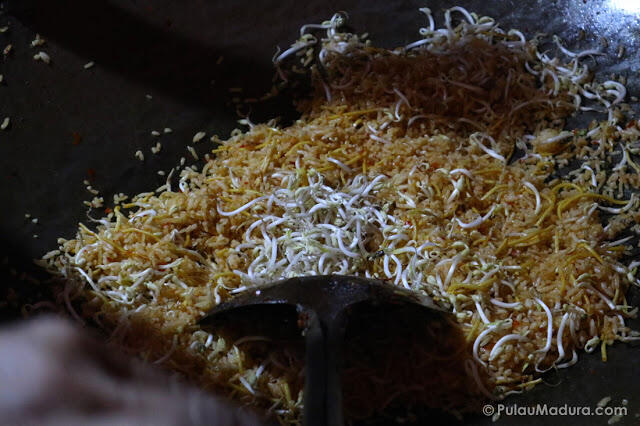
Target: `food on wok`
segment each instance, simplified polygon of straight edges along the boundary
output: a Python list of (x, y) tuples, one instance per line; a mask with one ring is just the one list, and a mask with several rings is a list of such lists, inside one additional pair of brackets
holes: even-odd
[[(639, 264), (628, 256), (637, 239), (639, 171), (637, 160), (640, 130), (627, 104), (623, 78), (596, 82), (587, 65), (598, 50), (570, 51), (553, 38), (555, 56), (539, 48), (542, 38), (527, 39), (519, 30), (504, 30), (492, 19), (455, 7), (444, 12), (444, 27), (437, 29), (431, 11), (424, 7), (427, 25), (420, 29), (421, 39), (395, 50), (380, 49), (358, 35), (340, 31), (345, 17), (339, 14), (323, 24), (303, 26), (300, 39), (273, 59), (283, 82), (304, 74), (312, 80), (312, 94), (297, 101), (302, 116), (289, 127), (251, 123), (215, 148), (213, 157), (201, 166), (186, 167), (161, 187), (116, 205), (109, 215), (80, 225), (74, 239), (59, 239), (59, 248), (43, 256), (46, 267), (60, 278), (59, 299), (79, 321), (90, 321), (142, 358), (180, 372), (205, 388), (222, 390), (235, 398), (276, 413), (282, 422), (298, 422), (303, 403), (300, 354), (254, 335), (232, 342), (195, 324), (211, 307), (251, 287), (294, 276), (334, 274), (370, 276), (427, 295), (454, 315), (465, 337), (460, 371), (450, 371), (450, 393), (429, 394), (433, 378), (419, 370), (410, 393), (397, 389), (374, 407), (373, 411), (402, 398), (459, 413), (473, 409), (482, 398), (501, 398), (531, 389), (544, 371), (575, 365), (581, 352), (600, 351), (604, 360), (611, 344), (640, 339), (626, 324), (637, 311), (624, 298)], [(566, 120), (580, 111), (599, 111), (602, 117), (585, 128), (566, 128)], [(352, 408), (352, 415), (373, 410)], [(363, 389), (351, 380), (347, 389)]]

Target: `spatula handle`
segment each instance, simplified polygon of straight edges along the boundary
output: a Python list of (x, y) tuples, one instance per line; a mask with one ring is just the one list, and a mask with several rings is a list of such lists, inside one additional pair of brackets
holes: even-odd
[(328, 327), (314, 312), (310, 312), (307, 324), (306, 335), (306, 372), (304, 394), (303, 425), (308, 426), (343, 426), (342, 394), (340, 370), (340, 348), (343, 336), (342, 328), (338, 326), (338, 321), (332, 321)]

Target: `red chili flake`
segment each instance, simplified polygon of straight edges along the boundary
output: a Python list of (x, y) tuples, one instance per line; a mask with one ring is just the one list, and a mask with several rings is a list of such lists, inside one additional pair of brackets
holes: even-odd
[(108, 214), (112, 212), (112, 209), (107, 207), (107, 208), (104, 209), (105, 214)]
[(635, 120), (631, 120), (626, 126), (625, 128), (628, 129), (636, 125), (636, 121)]
[(96, 172), (95, 171), (93, 168), (89, 168), (88, 170), (87, 168), (87, 175), (89, 178), (89, 180), (93, 180), (95, 177)]
[(73, 141), (72, 142), (73, 145), (79, 145), (82, 140), (82, 137), (80, 133), (73, 131), (75, 132), (72, 132)]

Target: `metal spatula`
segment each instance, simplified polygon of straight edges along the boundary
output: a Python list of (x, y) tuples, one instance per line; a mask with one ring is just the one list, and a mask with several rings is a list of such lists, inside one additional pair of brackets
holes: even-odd
[(342, 396), (340, 376), (341, 351), (345, 327), (345, 318), (343, 314), (348, 307), (363, 302), (374, 304), (386, 304), (419, 306), (429, 318), (440, 319), (448, 314), (436, 305), (430, 298), (375, 280), (356, 277), (334, 275), (293, 278), (267, 285), (249, 289), (245, 293), (217, 306), (200, 320), (200, 324), (216, 324), (222, 317), (226, 317), (228, 323), (229, 315), (248, 315), (251, 309), (260, 309), (262, 315), (270, 315), (268, 306), (272, 306), (275, 315), (278, 307), (287, 306), (295, 308), (298, 314), (298, 323), (305, 337), (306, 353), (306, 367), (303, 421), (306, 426), (338, 426), (343, 424)]

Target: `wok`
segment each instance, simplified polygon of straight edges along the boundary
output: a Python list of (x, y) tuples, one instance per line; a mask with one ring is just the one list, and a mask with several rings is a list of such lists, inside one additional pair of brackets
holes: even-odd
[[(1, 3), (0, 27), (9, 24), (10, 28), (0, 36), (1, 44), (13, 43), (13, 51), (1, 60), (0, 114), (11, 117), (10, 128), (0, 133), (0, 180), (0, 220), (2, 284), (0, 312), (4, 320), (19, 318), (19, 304), (29, 298), (44, 296), (40, 287), (30, 284), (21, 273), (40, 274), (30, 261), (55, 247), (57, 236), (73, 236), (77, 222), (85, 219), (82, 201), (92, 198), (81, 181), (87, 179), (104, 194), (142, 192), (161, 185), (166, 179), (156, 171), (170, 169), (183, 156), (195, 132), (202, 130), (225, 138), (237, 123), (229, 88), (244, 87), (243, 96), (260, 95), (269, 87), (272, 75), (271, 58), (277, 44), (284, 49), (295, 39), (301, 24), (322, 21), (340, 9), (350, 14), (350, 26), (358, 32), (370, 32), (373, 42), (390, 48), (416, 40), (424, 18), (416, 9), (426, 5), (435, 11), (458, 4), (472, 11), (495, 17), (505, 27), (518, 27), (529, 37), (538, 32), (560, 35), (570, 48), (600, 47), (608, 54), (591, 61), (600, 76), (616, 73), (626, 74), (631, 95), (640, 93), (638, 49), (640, 42), (640, 3), (630, 0), (433, 1), (339, 0), (321, 2), (271, 1), (141, 0), (12, 0)], [(522, 406), (594, 406), (604, 396), (612, 396), (611, 405), (619, 405), (622, 398), (628, 398), (628, 414), (617, 424), (632, 425), (640, 423), (640, 348), (617, 343), (609, 352), (609, 360), (603, 364), (598, 354), (581, 354), (578, 365), (544, 377), (546, 383), (523, 395), (508, 398), (504, 403)], [(505, 425), (563, 424), (578, 422), (585, 425), (605, 425), (608, 416), (570, 418), (559, 416), (503, 416), (499, 421)], [(286, 96), (255, 107), (249, 114), (254, 122), (280, 115), (285, 123), (295, 115)], [(464, 419), (466, 424), (489, 425), (491, 418), (479, 415)], [(34, 52), (44, 50), (52, 57), (49, 65), (32, 60)], [(48, 40), (43, 48), (28, 47), (37, 32)], [(214, 147), (208, 142), (194, 146), (201, 156)], [(632, 288), (629, 298), (631, 305), (640, 305), (639, 293)], [(174, 131), (157, 138), (151, 135), (152, 130), (162, 131), (166, 126)], [(148, 149), (161, 141), (161, 155), (151, 155)], [(146, 154), (145, 162), (136, 161), (133, 154), (140, 149)], [(582, 116), (575, 119), (583, 124), (591, 118)], [(95, 66), (86, 70), (82, 65), (94, 61)], [(616, 57), (621, 45), (625, 51), (621, 58)], [(640, 328), (638, 320), (631, 327)]]

